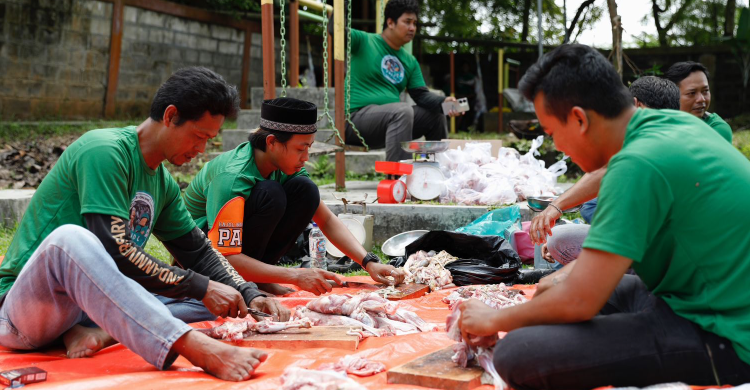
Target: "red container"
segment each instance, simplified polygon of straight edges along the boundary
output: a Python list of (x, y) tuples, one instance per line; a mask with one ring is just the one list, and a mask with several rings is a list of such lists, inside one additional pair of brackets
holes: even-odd
[(398, 162), (380, 161), (375, 161), (375, 168), (376, 172), (387, 174), (396, 175), (406, 175), (411, 174), (413, 169), (413, 165)]

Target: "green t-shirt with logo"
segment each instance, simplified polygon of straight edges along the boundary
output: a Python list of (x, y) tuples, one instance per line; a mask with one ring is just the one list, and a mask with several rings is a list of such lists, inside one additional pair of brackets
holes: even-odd
[(733, 135), (731, 127), (716, 113), (712, 113), (707, 115), (703, 118), (704, 122), (714, 129), (716, 131), (724, 138), (731, 143)]
[(426, 86), (417, 59), (402, 48), (395, 50), (386, 43), (380, 34), (375, 34), (351, 29), (351, 99), (351, 110), (355, 111), (370, 104), (380, 105), (400, 102), (400, 93), (406, 89), (411, 89)]
[(135, 126), (123, 128), (94, 130), (86, 133), (68, 147), (36, 191), (13, 238), (0, 268), (0, 296), (9, 290), (25, 264), (42, 241), (54, 230), (61, 225), (70, 224), (86, 227), (84, 214), (91, 213), (110, 215), (129, 219), (132, 241), (144, 248), (152, 231), (160, 240), (168, 241), (179, 237), (191, 231), (196, 226), (186, 210), (177, 184), (162, 164), (155, 171), (147, 166), (141, 151)]
[[(233, 150), (225, 152), (205, 165), (186, 189), (184, 196), (187, 209), (199, 228), (210, 231), (208, 235), (214, 247), (225, 256), (240, 253), (242, 246), (241, 229), (244, 217), (244, 204), (256, 183), (265, 180), (271, 180), (284, 184), (287, 180), (299, 176), (310, 177), (304, 168), (292, 175), (287, 175), (279, 170), (273, 171), (267, 179), (263, 178), (256, 165), (251, 142), (246, 142), (239, 145)], [(219, 228), (232, 228), (237, 234), (237, 240), (224, 240)], [(232, 238), (229, 232), (226, 238)]]
[(738, 355), (744, 362), (750, 363), (750, 290), (747, 279), (750, 274), (750, 240), (747, 233), (750, 227), (750, 208), (746, 199), (750, 191), (750, 161), (704, 122), (689, 114), (678, 111), (639, 109), (629, 122), (622, 150), (612, 157), (600, 187), (598, 208), (583, 247), (613, 253), (633, 260), (633, 267), (651, 292), (665, 300), (675, 313), (697, 324), (706, 330), (731, 340)]

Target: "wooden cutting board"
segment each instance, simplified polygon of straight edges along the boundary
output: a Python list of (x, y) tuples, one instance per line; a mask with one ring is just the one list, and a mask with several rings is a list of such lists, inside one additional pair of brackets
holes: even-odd
[(288, 329), (277, 333), (265, 334), (256, 333), (238, 342), (234, 342), (235, 345), (258, 348), (270, 348), (290, 350), (309, 348), (334, 348), (354, 351), (358, 348), (359, 337), (346, 334), (350, 327), (342, 326), (313, 326), (312, 328), (306, 329)]
[(454, 352), (450, 346), (387, 371), (387, 382), (394, 384), (404, 384), (450, 390), (469, 390), (481, 385), (481, 376), (483, 372), (482, 367), (472, 366), (464, 368), (457, 365), (450, 359)]
[[(394, 288), (399, 292), (391, 294), (388, 294), (387, 299), (392, 300), (399, 300), (416, 298), (421, 297), (425, 295), (429, 292), (429, 286), (424, 284), (411, 283), (409, 284), (402, 284)], [(383, 285), (377, 285), (382, 288), (386, 288), (389, 286)]]

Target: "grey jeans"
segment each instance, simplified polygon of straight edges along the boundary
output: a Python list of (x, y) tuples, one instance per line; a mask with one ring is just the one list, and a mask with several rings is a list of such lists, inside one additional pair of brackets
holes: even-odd
[(136, 282), (122, 274), (97, 237), (85, 228), (73, 225), (63, 225), (52, 232), (40, 245), (26, 264), (0, 306), (0, 345), (8, 348), (24, 350), (36, 349), (50, 344), (88, 316), (114, 338), (158, 368), (166, 370), (174, 361), (178, 355), (171, 351), (173, 344), (192, 328), (172, 315), (166, 306)]
[[(407, 103), (392, 103), (383, 105), (369, 105), (352, 114), (352, 121), (370, 148), (375, 149), (386, 148), (386, 161), (396, 161), (412, 158), (411, 154), (401, 149), (401, 142), (408, 141), (425, 136), (426, 140), (440, 140), (448, 137), (446, 116), (440, 112), (434, 112), (418, 106), (412, 106)], [(346, 133), (346, 144), (351, 145), (362, 146), (361, 142), (347, 122)]]
[(567, 224), (556, 226), (552, 228), (552, 235), (547, 238), (547, 249), (554, 260), (563, 265), (570, 263), (577, 258), (582, 250), (582, 245), (589, 232), (590, 225), (582, 224)]

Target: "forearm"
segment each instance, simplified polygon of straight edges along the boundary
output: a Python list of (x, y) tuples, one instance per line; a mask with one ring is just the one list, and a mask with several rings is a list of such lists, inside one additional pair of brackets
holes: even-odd
[(294, 274), (295, 269), (282, 267), (268, 264), (243, 254), (227, 255), (227, 259), (230, 263), (245, 280), (251, 281), (257, 283), (290, 283), (295, 284), (296, 279)]
[(445, 101), (445, 97), (436, 94), (431, 92), (425, 87), (421, 87), (417, 88), (409, 89), (408, 92), (417, 105), (428, 110), (436, 112), (441, 112), (442, 108), (441, 104)]
[(598, 193), (602, 179), (607, 170), (607, 166), (604, 167), (592, 172), (584, 174), (582, 178), (572, 187), (557, 198), (553, 203), (556, 206), (563, 210), (577, 206), (596, 197)]

